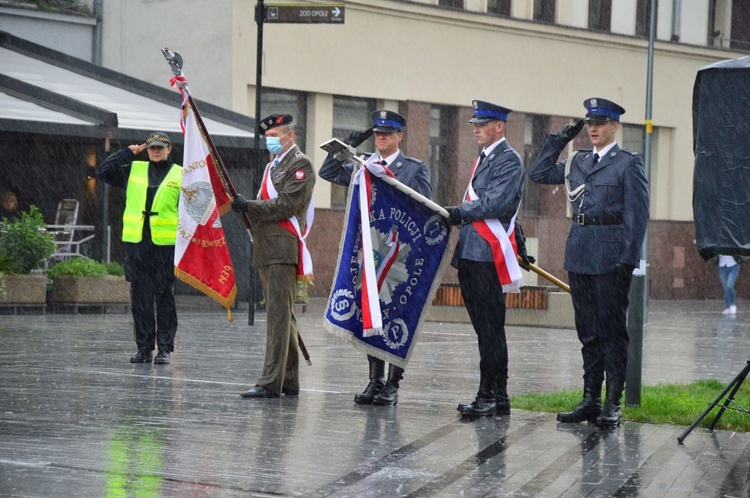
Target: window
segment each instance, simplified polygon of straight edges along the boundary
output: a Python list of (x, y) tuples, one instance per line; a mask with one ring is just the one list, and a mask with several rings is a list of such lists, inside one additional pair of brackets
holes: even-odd
[[(333, 96), (333, 127), (332, 134), (334, 138), (344, 139), (353, 131), (361, 131), (372, 127), (371, 114), (375, 109), (375, 101), (371, 99), (364, 99), (340, 96)], [(331, 184), (331, 207), (342, 207), (346, 206), (347, 187)], [(374, 151), (374, 141), (372, 137), (357, 147), (359, 151)]]
[(438, 3), (439, 6), (447, 7), (451, 8), (462, 9), (464, 8), (464, 1), (462, 0), (439, 0)]
[(487, 7), (487, 11), (488, 13), (506, 17), (510, 17), (511, 13), (511, 0), (488, 0)]
[(548, 23), (554, 23), (556, 15), (555, 9), (556, 7), (556, 0), (534, 0), (533, 20)]
[(589, 29), (600, 31), (610, 31), (611, 27), (612, 5), (612, 0), (589, 0), (588, 25)]
[(303, 152), (306, 148), (306, 95), (302, 92), (288, 91), (286, 90), (263, 88), (261, 98), (261, 119), (266, 116), (273, 114), (291, 114), (293, 117), (293, 122), (295, 126), (295, 142)]
[(737, 49), (743, 51), (750, 51), (750, 2), (746, 1), (734, 1), (731, 6), (731, 33), (730, 48)]
[(642, 156), (643, 156), (645, 149), (645, 127), (641, 125), (621, 124), (622, 132), (622, 144), (620, 144), (621, 148), (625, 150), (636, 152)]
[[(640, 36), (649, 37), (650, 33), (651, 0), (637, 0), (636, 11), (636, 36)], [(658, 5), (658, 0), (653, 0), (657, 5)], [(654, 21), (658, 21), (658, 16)]]
[(527, 114), (525, 120), (524, 145), (523, 158), (527, 173), (525, 181), (523, 201), (523, 213), (527, 215), (542, 215), (541, 198), (541, 190), (540, 186), (530, 180), (528, 174), (537, 156), (540, 151), (550, 125), (550, 120), (548, 116)]
[(448, 145), (450, 133), (450, 125), (453, 121), (452, 117), (453, 111), (451, 108), (439, 106), (432, 106), (430, 110), (430, 155), (429, 159), (430, 177), (432, 189), (432, 195), (433, 201), (441, 205), (448, 204), (449, 187), (450, 183), (449, 178), (449, 166)]

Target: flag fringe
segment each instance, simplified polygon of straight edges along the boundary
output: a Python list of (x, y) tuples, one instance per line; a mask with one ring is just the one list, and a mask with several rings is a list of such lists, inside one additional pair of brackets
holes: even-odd
[[(226, 298), (193, 276), (175, 266), (174, 275), (183, 282), (195, 288), (214, 300), (228, 310), (235, 302), (237, 294), (237, 289), (236, 284)], [(228, 317), (230, 322), (232, 321), (231, 314)]]

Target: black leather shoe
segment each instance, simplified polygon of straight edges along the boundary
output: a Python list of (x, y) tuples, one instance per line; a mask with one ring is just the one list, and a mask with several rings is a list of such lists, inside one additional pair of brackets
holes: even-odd
[(262, 386), (257, 385), (247, 391), (241, 393), (241, 397), (246, 399), (251, 398), (278, 398), (279, 395), (268, 389)]
[(368, 384), (364, 391), (360, 394), (354, 395), (354, 401), (359, 404), (369, 404), (373, 403), (373, 398), (384, 388), (385, 384), (384, 380), (380, 378), (373, 378)]
[(372, 400), (372, 404), (377, 405), (398, 405), (398, 386), (388, 381), (383, 388), (378, 394), (374, 396)]
[(164, 350), (159, 350), (157, 355), (154, 360), (154, 364), (170, 364), (171, 361), (169, 352)]
[(285, 396), (290, 397), (299, 396), (299, 390), (297, 390), (286, 388), (282, 388), (282, 392)]
[(487, 417), (495, 415), (496, 409), (496, 402), (494, 398), (488, 399), (477, 397), (473, 403), (467, 405), (463, 404), (465, 409), (461, 410), (461, 418), (470, 419), (481, 417)]
[(147, 352), (139, 350), (135, 355), (130, 358), (130, 363), (151, 363), (152, 359), (152, 355), (151, 352)]

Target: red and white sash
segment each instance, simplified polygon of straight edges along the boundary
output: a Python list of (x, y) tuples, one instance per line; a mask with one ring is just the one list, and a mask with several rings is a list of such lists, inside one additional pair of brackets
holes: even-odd
[[(296, 216), (291, 216), (289, 219), (278, 222), (281, 227), (291, 232), (297, 236), (299, 243), (297, 271), (297, 280), (312, 281), (313, 275), (313, 268), (311, 256), (305, 242), (307, 236), (313, 223), (314, 217), (314, 208), (312, 199), (306, 212), (306, 227), (303, 233), (301, 230)], [(273, 184), (270, 173), (271, 167), (273, 163), (269, 163), (265, 170), (260, 192), (262, 200), (270, 200), (278, 197), (278, 194)]]
[[(498, 219), (474, 220), (472, 224), (482, 238), (490, 244), (495, 268), (504, 293), (519, 293), (523, 281), (520, 267), (517, 260), (517, 249), (514, 231), (516, 218), (518, 214), (518, 209), (511, 219), (507, 232)], [(473, 201), (479, 199), (472, 185), (473, 178), (479, 162), (479, 157), (474, 164), (470, 181), (465, 196), (466, 201)]]
[(362, 290), (362, 300), (361, 304), (363, 323), (363, 337), (369, 337), (382, 334), (382, 316), (380, 307), (379, 292), (383, 278), (398, 252), (399, 244), (396, 237), (390, 237), (388, 245), (392, 248), (381, 264), (379, 271), (376, 271), (370, 228), (370, 222), (369, 209), (371, 202), (372, 183), (371, 174), (379, 177), (388, 176), (395, 178), (395, 176), (389, 169), (372, 160), (378, 156), (373, 155), (363, 167), (358, 170), (353, 179), (353, 184), (359, 185), (359, 197), (360, 223), (362, 242), (362, 268), (361, 272)]

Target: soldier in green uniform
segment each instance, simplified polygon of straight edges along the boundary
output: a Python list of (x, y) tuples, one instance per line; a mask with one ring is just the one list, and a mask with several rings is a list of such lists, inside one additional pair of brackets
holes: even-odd
[(265, 135), (268, 149), (275, 156), (273, 161), (266, 166), (260, 191), (256, 200), (249, 200), (238, 194), (231, 206), (236, 212), (247, 213), (252, 222), (254, 238), (253, 263), (258, 267), (267, 311), (267, 336), (264, 366), (260, 377), (253, 388), (240, 394), (244, 398), (274, 398), (282, 395), (295, 396), (299, 395), (298, 354), (298, 332), (293, 306), (296, 294), (297, 276), (303, 274), (303, 255), (306, 251), (302, 236), (311, 220), (311, 206), (315, 175), (310, 159), (300, 151), (295, 142), (295, 132), (292, 115), (284, 114), (265, 117), (260, 123), (259, 131)]

